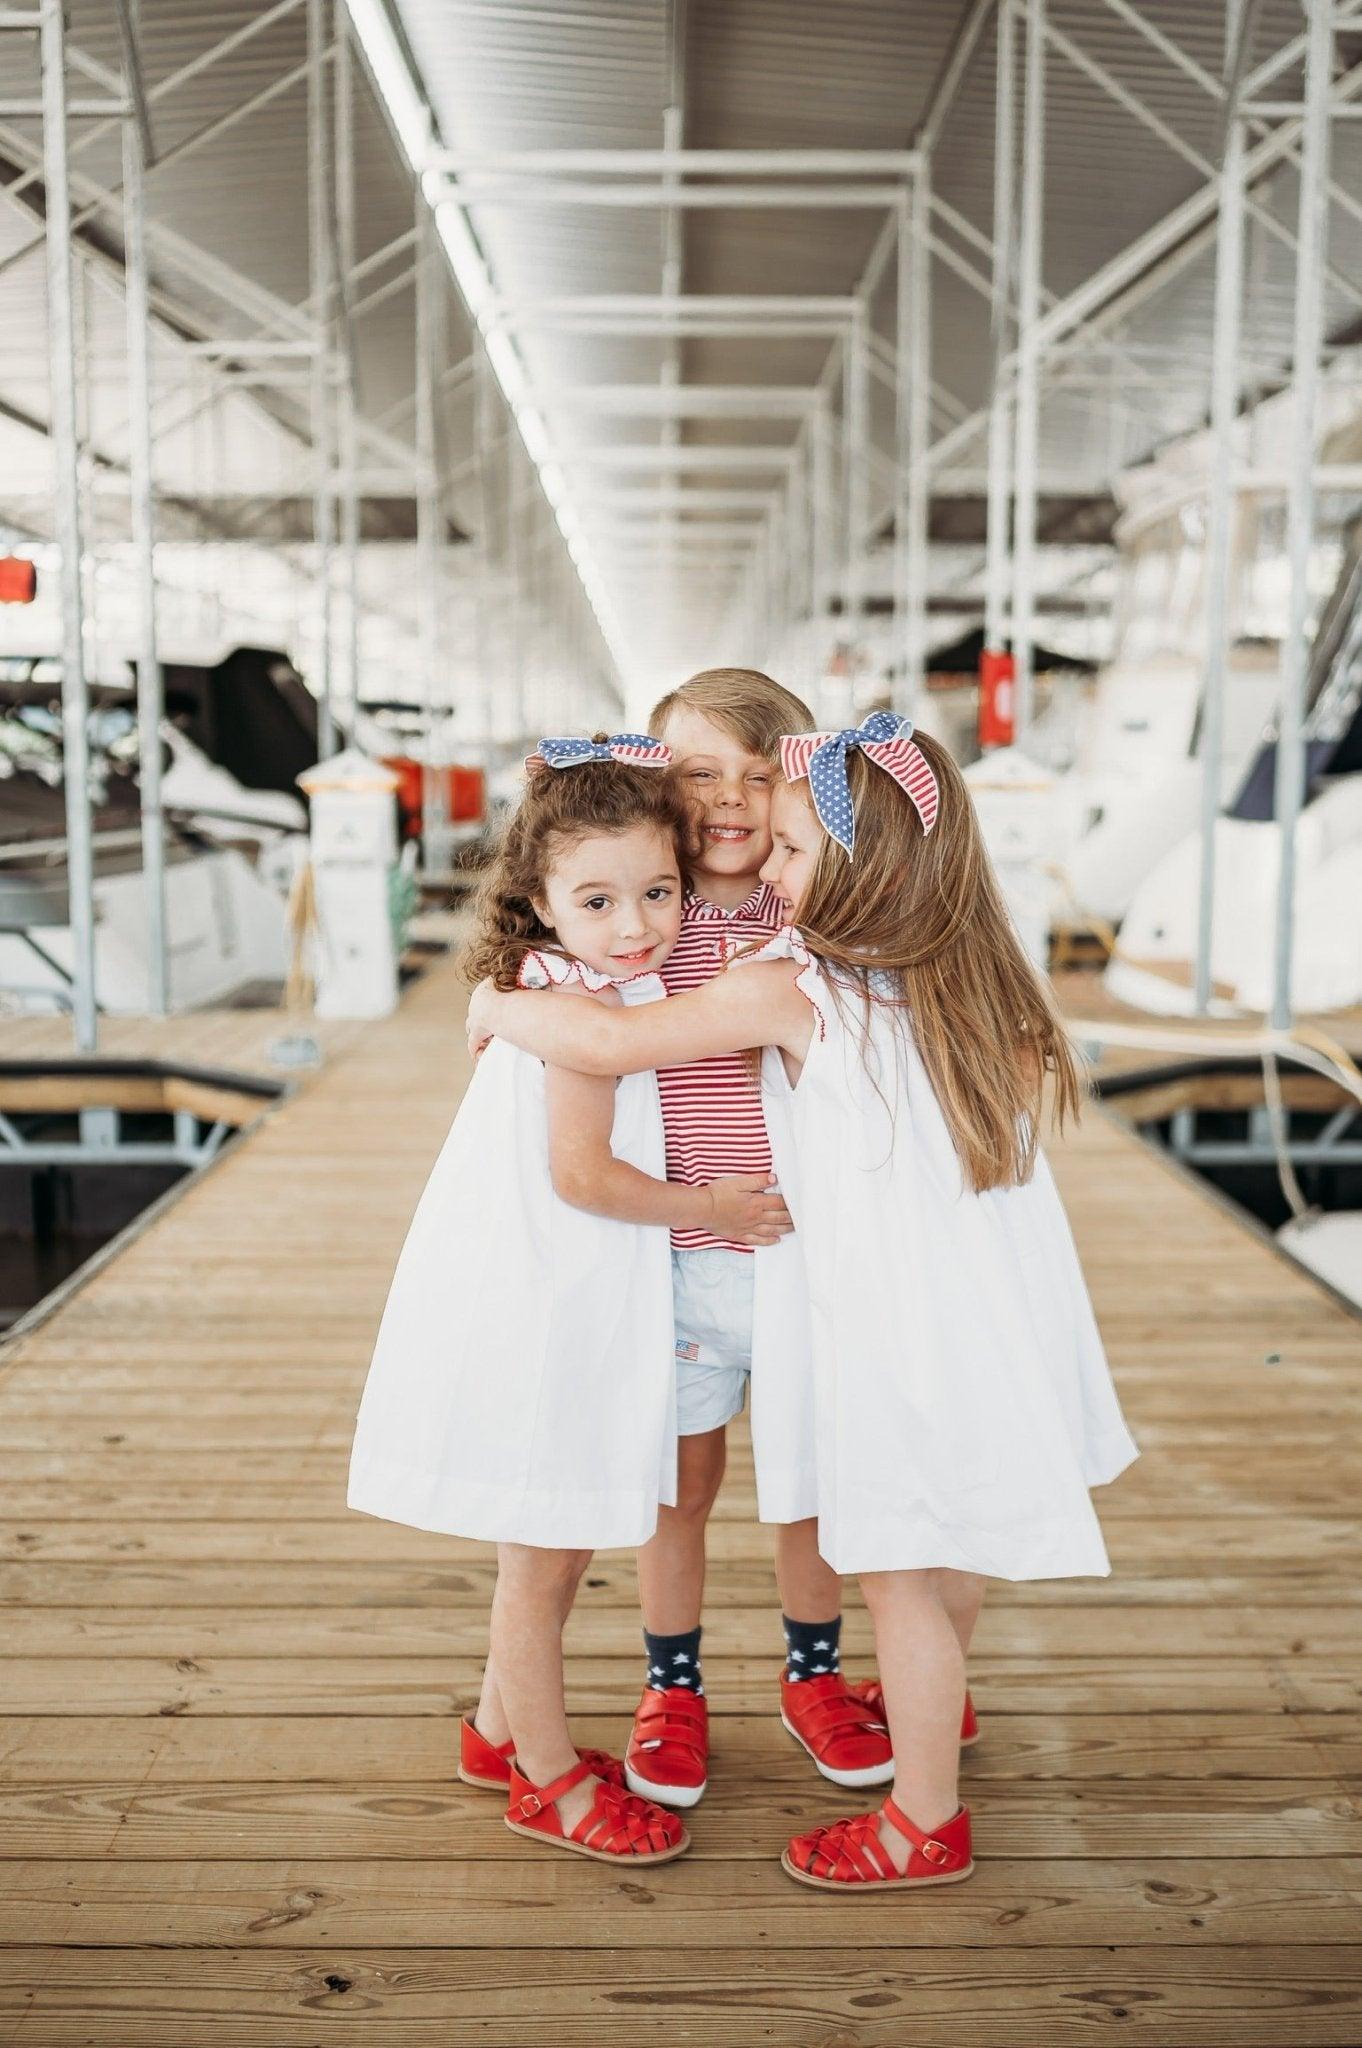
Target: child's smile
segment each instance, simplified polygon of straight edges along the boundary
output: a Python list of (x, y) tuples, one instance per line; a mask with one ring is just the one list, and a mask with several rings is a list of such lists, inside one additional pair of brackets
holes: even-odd
[(683, 892), (675, 848), (669, 836), (645, 825), (621, 832), (587, 834), (563, 847), (555, 857), (544, 884), (544, 901), (534, 906), (567, 953), (616, 980), (659, 968), (674, 946), (680, 927)]
[(752, 752), (734, 735), (690, 707), (678, 707), (668, 716), (664, 738), (672, 749), (681, 782), (700, 813), (700, 855), (695, 867), (701, 893), (732, 910), (749, 896), (770, 850), (769, 816), (774, 774), (769, 760)]

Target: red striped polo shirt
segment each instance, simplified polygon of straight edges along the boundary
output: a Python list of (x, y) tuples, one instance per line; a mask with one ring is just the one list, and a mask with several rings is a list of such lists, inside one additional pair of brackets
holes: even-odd
[[(698, 1186), (725, 1175), (772, 1172), (772, 1157), (760, 1099), (759, 1085), (750, 1056), (739, 1053), (713, 1056), (684, 1065), (657, 1070), (665, 1135), (668, 1180)], [(778, 932), (784, 922), (782, 901), (762, 882), (745, 903), (731, 911), (692, 894), (686, 900), (679, 939), (660, 972), (670, 995), (689, 992), (709, 981), (735, 953)], [(673, 1230), (672, 1245), (678, 1249), (712, 1247), (751, 1250), (700, 1230)]]

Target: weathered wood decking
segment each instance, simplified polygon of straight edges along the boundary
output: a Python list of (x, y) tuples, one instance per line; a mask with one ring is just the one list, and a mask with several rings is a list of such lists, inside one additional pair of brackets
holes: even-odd
[[(1361, 1325), (1097, 1113), (1055, 1155), (1126, 1404), (1146, 1454), (1103, 1503), (1117, 1573), (1111, 1581), (998, 1591), (981, 1624), (973, 1681), (985, 1734), (966, 1771), (981, 1867), (972, 1882), (906, 1902), (836, 1900), (792, 1886), (775, 1859), (788, 1832), (848, 1808), (795, 1751), (774, 1717), (779, 1622), (766, 1533), (755, 1525), (740, 1443), (713, 1534), (706, 1673), (717, 1726), (712, 1792), (694, 1817), (692, 1857), (641, 1882), (528, 1846), (501, 1827), (496, 1802), (453, 1779), (455, 1716), (475, 1692), (491, 1569), (482, 1549), (348, 1517), (342, 1495), (351, 1421), (391, 1263), (465, 1071), (454, 971), (439, 966), (386, 1024), (344, 1037), (323, 1072), (41, 1328), (0, 1356), (4, 1667), (0, 1682), (0, 2041), (126, 2048), (307, 2048), (328, 2042), (499, 2048), (778, 2044), (780, 2048), (1058, 2048), (1103, 2036), (1167, 2048), (1311, 2048), (1362, 2041), (1362, 1869), (1355, 1789), (1362, 1748)], [(621, 1743), (641, 1670), (631, 1561), (613, 1556), (594, 1568), (571, 1629), (571, 1689), (586, 1740)], [(850, 1661), (866, 1669), (868, 1628), (853, 1607)]]

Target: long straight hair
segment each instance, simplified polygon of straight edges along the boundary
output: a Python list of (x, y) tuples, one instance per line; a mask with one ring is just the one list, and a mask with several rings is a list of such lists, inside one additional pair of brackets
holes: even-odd
[[(847, 760), (855, 817), (855, 857), (826, 835), (796, 916), (809, 948), (862, 996), (866, 1021), (872, 1004), (888, 1000), (903, 1008), (969, 1183), (978, 1191), (1026, 1182), (1034, 1168), (1044, 1088), (1050, 1081), (1056, 1122), (1077, 1115), (1084, 1090), (1079, 1068), (1048, 989), (1026, 956), (1004, 906), (966, 785), (946, 749), (920, 732), (914, 737), (939, 782), (941, 800), (935, 827), (926, 835), (909, 798), (891, 776), (856, 751)], [(810, 801), (807, 781), (790, 788)], [(892, 994), (882, 994), (886, 974)]]

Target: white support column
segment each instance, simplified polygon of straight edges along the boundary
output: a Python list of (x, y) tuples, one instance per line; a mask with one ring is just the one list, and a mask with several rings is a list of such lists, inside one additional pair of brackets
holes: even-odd
[(94, 957), (92, 838), (89, 792), (88, 693), (84, 662), (81, 577), (82, 545), (79, 498), (70, 195), (66, 117), (65, 42), (62, 0), (41, 0), (40, 50), (41, 54), (52, 431), (56, 534), (58, 543), (62, 642), (62, 728), (75, 1039), (78, 1052), (94, 1051), (98, 1041)]
[(862, 629), (868, 517), (869, 357), (866, 337), (867, 309), (858, 301), (845, 334), (843, 417), (846, 526), (843, 602), (850, 671), (853, 676)]
[(493, 522), (491, 409), (495, 387), (493, 371), (480, 335), (475, 342), (478, 359), (474, 375), (474, 453), (479, 530), (476, 545), (475, 576), (475, 656), (477, 671), (471, 702), (469, 725), (480, 759), (492, 730), (493, 668), (495, 657), (495, 565), (492, 530)]
[(435, 730), (443, 714), (437, 694), (441, 645), (441, 527), (443, 516), (439, 474), (436, 414), (438, 365), (435, 350), (438, 325), (434, 300), (442, 287), (435, 224), (418, 186), (415, 197), (417, 227), (414, 366), (415, 434), (419, 471), (417, 486), (417, 616), (422, 700), (425, 713), (422, 783), (422, 863), (427, 872), (443, 868), (445, 811), (443, 781), (435, 773)]
[(358, 393), (352, 275), (356, 264), (356, 187), (353, 72), (353, 50), (348, 9), (336, 3), (334, 54), (335, 190), (336, 237), (333, 273), (339, 280), (338, 337), (340, 344), (339, 419), (341, 593), (342, 599), (339, 650), (340, 697), (353, 733), (359, 697), (359, 564), (362, 504), (359, 486)]
[(1235, 498), (1234, 489), (1235, 426), (1238, 407), (1240, 336), (1243, 291), (1246, 127), (1237, 107), (1244, 0), (1225, 0), (1226, 121), (1223, 148), (1214, 318), (1211, 411), (1213, 450), (1209, 492), (1205, 577), (1205, 645), (1199, 740), (1201, 760), (1200, 857), (1197, 928), (1194, 961), (1194, 1003), (1197, 1014), (1206, 1014), (1211, 999), (1216, 840), (1224, 727), (1224, 698), (1230, 636), (1229, 591)]
[(310, 296), (315, 320), (316, 346), (312, 361), (311, 420), (313, 467), (313, 555), (316, 584), (318, 671), (316, 678), (319, 756), (326, 758), (336, 750), (332, 705), (332, 589), (334, 542), (334, 396), (332, 376), (334, 329), (334, 280), (330, 227), (332, 167), (331, 106), (326, 86), (331, 0), (307, 0), (307, 147), (308, 151)]
[(506, 437), (506, 493), (504, 567), (508, 590), (508, 620), (510, 639), (508, 683), (508, 704), (504, 729), (518, 741), (524, 737), (526, 727), (525, 708), (525, 641), (521, 584), (522, 560), (520, 525), (523, 510), (517, 456), (520, 444), (518, 435), (508, 433)]
[(812, 688), (817, 692), (829, 654), (827, 616), (832, 599), (832, 574), (835, 570), (832, 549), (832, 484), (834, 480), (834, 447), (832, 443), (832, 399), (823, 388), (818, 390), (816, 411), (809, 425), (811, 440), (811, 480), (809, 484), (809, 553), (813, 583), (809, 608), (813, 617), (813, 637), (809, 654)]
[(1007, 606), (1010, 560), (1012, 406), (1006, 363), (1011, 349), (1014, 240), (1015, 86), (1016, 0), (999, 0), (996, 23), (991, 355), (992, 371), (988, 420), (987, 519), (984, 646), (989, 652), (1003, 652), (1008, 633)]
[(1294, 418), (1288, 510), (1288, 550), (1291, 576), (1288, 627), (1282, 650), (1282, 694), (1276, 757), (1274, 812), (1280, 840), (1271, 1021), (1275, 1029), (1287, 1030), (1292, 1018), (1292, 951), (1294, 931), (1295, 840), (1305, 783), (1304, 700), (1308, 660), (1309, 570), (1314, 531), (1314, 475), (1319, 361), (1323, 319), (1322, 283), (1327, 222), (1323, 193), (1328, 164), (1334, 0), (1305, 0), (1308, 35), (1301, 164), (1299, 176), (1298, 257), (1293, 348)]
[(1022, 188), (1019, 266), (1013, 589), (1012, 623), (1016, 674), (1016, 738), (1023, 742), (1033, 716), (1041, 337), (1040, 332), (1043, 217), (1045, 85), (1045, 0), (1025, 0), (1026, 44)]
[[(129, 114), (122, 122), (125, 294), (128, 364), (130, 519), (139, 603), (136, 664), (139, 743), (139, 791), (143, 879), (147, 916), (148, 1000), (151, 1013), (163, 1017), (170, 1007), (165, 889), (165, 844), (161, 786), (163, 686), (157, 641), (157, 611), (154, 560), (154, 493), (151, 420), (151, 353), (145, 225), (144, 142), (142, 125)], [(140, 0), (128, 0), (128, 69), (135, 62)], [(124, 89), (133, 100), (133, 81), (128, 77)]]
[(930, 484), (929, 465), (931, 378), (931, 295), (930, 192), (931, 160), (925, 153), (913, 175), (907, 238), (910, 283), (909, 334), (911, 352), (907, 433), (905, 628), (905, 662), (902, 701), (896, 706), (904, 715), (917, 717), (926, 683), (927, 619), (930, 550), (929, 533)]

